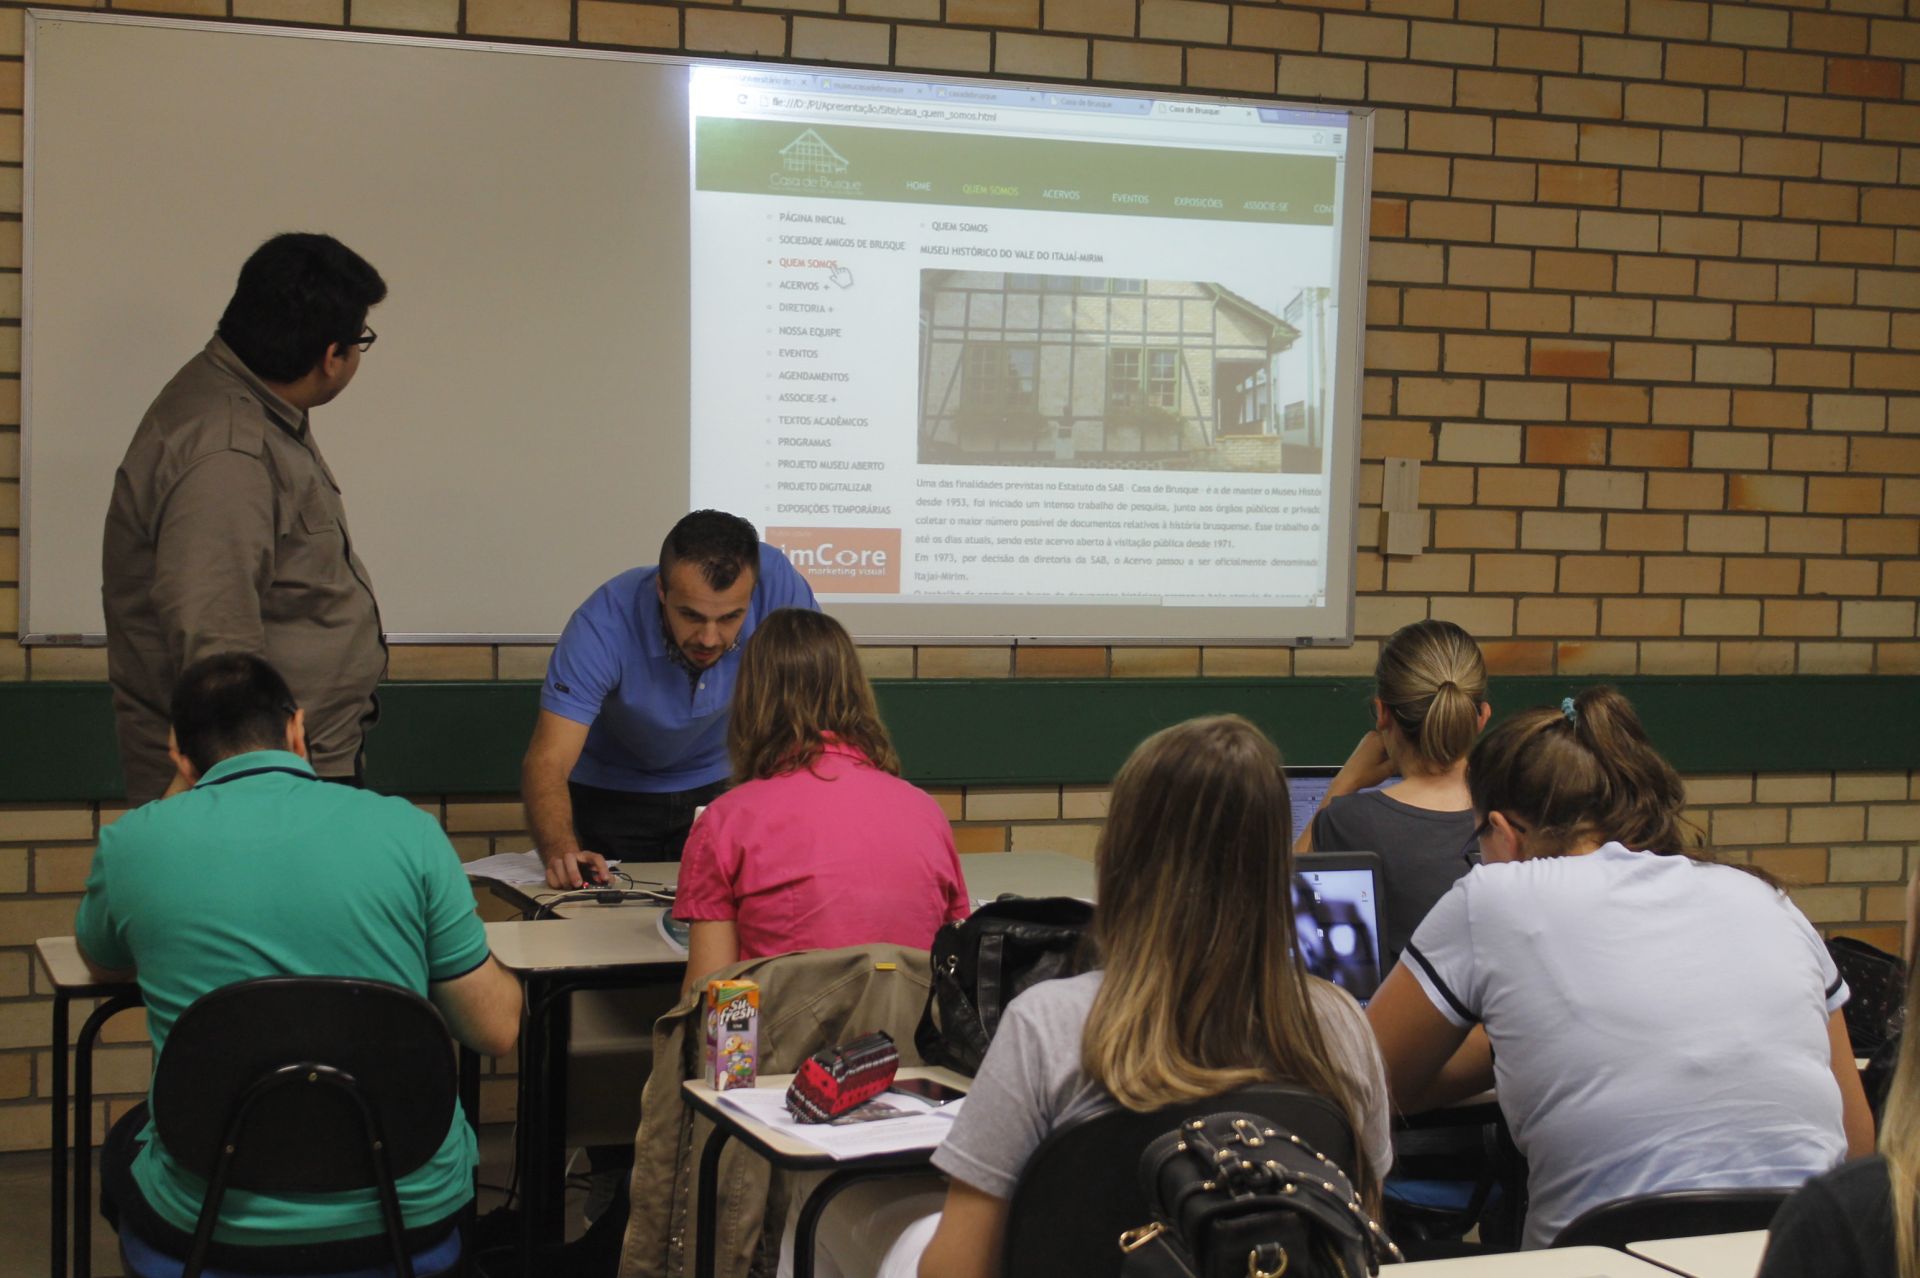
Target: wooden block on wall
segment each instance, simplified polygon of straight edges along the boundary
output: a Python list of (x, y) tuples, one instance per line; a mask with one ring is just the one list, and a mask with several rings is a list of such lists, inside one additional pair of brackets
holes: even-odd
[(1384, 475), (1381, 508), (1389, 512), (1410, 512), (1418, 510), (1421, 461), (1414, 458), (1390, 457), (1384, 460)]
[(1382, 526), (1381, 549), (1384, 554), (1398, 556), (1417, 556), (1425, 551), (1428, 541), (1428, 516), (1426, 512), (1415, 510), (1388, 510), (1382, 512)]

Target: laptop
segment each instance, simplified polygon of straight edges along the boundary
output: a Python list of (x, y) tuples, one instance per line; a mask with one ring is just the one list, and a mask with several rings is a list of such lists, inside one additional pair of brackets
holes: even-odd
[(1311, 973), (1343, 988), (1365, 1007), (1384, 978), (1382, 947), (1384, 921), (1380, 883), (1381, 861), (1375, 853), (1310, 853), (1295, 858), (1294, 907), (1297, 945), (1303, 962)]
[[(1310, 823), (1339, 770), (1339, 767), (1297, 766), (1290, 765), (1284, 769), (1289, 792), (1292, 821), (1292, 838), (1297, 842), (1301, 833)], [(1358, 792), (1382, 788), (1373, 785)]]
[(1291, 838), (1296, 842), (1318, 809), (1338, 769), (1332, 768), (1290, 766), (1285, 769), (1293, 825)]

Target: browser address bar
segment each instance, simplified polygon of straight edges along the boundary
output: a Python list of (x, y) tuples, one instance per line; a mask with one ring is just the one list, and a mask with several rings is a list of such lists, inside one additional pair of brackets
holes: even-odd
[(735, 101), (713, 114), (847, 122), (898, 123), (927, 126), (956, 125), (1002, 133), (1131, 140), (1154, 145), (1197, 145), (1232, 143), (1252, 150), (1274, 150), (1276, 142), (1320, 153), (1338, 152), (1341, 148), (1327, 144), (1316, 145), (1296, 135), (1311, 132), (1286, 126), (1183, 121), (1174, 128), (1145, 129), (1143, 118), (1108, 118), (1072, 112), (843, 98), (806, 92), (764, 91), (742, 95), (748, 102)]

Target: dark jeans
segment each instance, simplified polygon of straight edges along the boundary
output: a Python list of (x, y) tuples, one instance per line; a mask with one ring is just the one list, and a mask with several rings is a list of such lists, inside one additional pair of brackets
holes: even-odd
[[(159, 1215), (145, 1200), (130, 1168), (138, 1148), (137, 1139), (148, 1124), (148, 1109), (144, 1102), (129, 1110), (109, 1131), (100, 1149), (101, 1213), (117, 1233), (130, 1231), (154, 1248), (180, 1259), (190, 1255), (193, 1233), (181, 1230)], [(390, 1261), (390, 1250), (384, 1231), (361, 1238), (276, 1246), (236, 1245), (215, 1241), (209, 1249), (209, 1263), (250, 1273), (273, 1274), (327, 1273), (376, 1265)], [(403, 1239), (410, 1254), (418, 1254), (444, 1239), (458, 1224), (458, 1213), (451, 1217), (404, 1231)]]
[(569, 782), (576, 839), (581, 849), (622, 861), (679, 861), (696, 810), (727, 790), (728, 782), (722, 781), (687, 791), (656, 793), (616, 791)]

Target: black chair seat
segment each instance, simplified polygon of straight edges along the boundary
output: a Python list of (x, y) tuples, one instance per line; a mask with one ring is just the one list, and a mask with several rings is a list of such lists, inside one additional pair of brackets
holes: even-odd
[(1624, 1249), (1628, 1243), (1661, 1239), (1765, 1230), (1792, 1189), (1751, 1189), (1699, 1189), (1668, 1191), (1619, 1199), (1588, 1209), (1563, 1229), (1552, 1243), (1551, 1247), (1596, 1246)]

